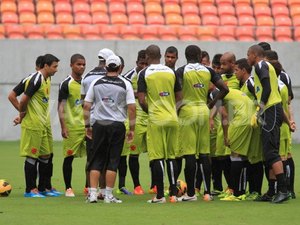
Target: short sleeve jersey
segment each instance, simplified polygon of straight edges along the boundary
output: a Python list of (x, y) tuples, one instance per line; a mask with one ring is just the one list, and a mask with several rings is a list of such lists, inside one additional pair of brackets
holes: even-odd
[(100, 77), (104, 76), (108, 73), (107, 72), (104, 67), (95, 67), (95, 68), (87, 73), (84, 77), (81, 83), (82, 83), (81, 88), (81, 95), (86, 95), (89, 88), (89, 87), (94, 80), (99, 78)]
[(240, 88), (240, 83), (238, 79), (237, 79), (235, 74), (222, 74), (221, 76), (224, 82), (227, 86), (228, 88), (235, 89), (239, 90)]
[(140, 72), (138, 80), (138, 92), (146, 93), (147, 100), (148, 106), (149, 122), (177, 122), (178, 120), (176, 111), (175, 92), (181, 91), (181, 87), (177, 78), (173, 70), (168, 67), (161, 64), (152, 64), (145, 69)]
[(289, 95), (291, 98), (292, 100), (294, 97), (292, 89), (292, 83), (290, 78), (286, 72), (282, 71), (281, 72), (279, 75), (279, 79), (286, 85), (288, 89)]
[(281, 102), (281, 98), (278, 87), (278, 80), (274, 67), (269, 63), (265, 61), (261, 60), (260, 62), (255, 65), (254, 71), (254, 75), (255, 91), (258, 103), (260, 103), (263, 90), (262, 83), (261, 85), (261, 80), (266, 79), (264, 78), (269, 78), (271, 90), (268, 100), (265, 104), (265, 109), (269, 108), (271, 106)]
[(281, 97), (282, 101), (282, 104), (284, 112), (288, 114), (288, 99), (289, 95), (288, 94), (288, 89), (286, 85), (280, 80), (278, 78), (278, 84)]
[(31, 78), (34, 74), (36, 74), (36, 72), (35, 72), (24, 78), (15, 86), (13, 90), (16, 94), (18, 96), (20, 96), (25, 90), (26, 81)]
[(186, 65), (177, 69), (176, 74), (181, 84), (183, 93), (183, 104), (194, 105), (198, 105), (207, 104), (207, 99), (210, 81), (215, 84), (221, 77), (215, 73), (211, 68), (203, 66), (199, 63), (190, 63)]
[(30, 97), (30, 100), (27, 106), (27, 112), (22, 122), (22, 127), (34, 130), (41, 130), (45, 129), (48, 124), (49, 126), (49, 98), (50, 94), (51, 82), (50, 77), (46, 80), (43, 75), (39, 72), (37, 72), (28, 79), (26, 80), (24, 94)]
[(244, 93), (251, 99), (254, 101), (256, 100), (254, 85), (254, 79), (251, 75), (242, 86), (240, 90)]
[(59, 92), (58, 101), (60, 102), (65, 101), (66, 103), (64, 111), (64, 116), (66, 125), (69, 130), (83, 130), (84, 128), (84, 124), (83, 111), (81, 97), (80, 90), (81, 86), (81, 82), (79, 81), (74, 80), (72, 76), (70, 75), (63, 81), (61, 83), (59, 87)]
[(94, 113), (94, 119), (104, 121), (113, 121), (124, 122), (127, 117), (127, 104), (135, 104), (135, 99), (134, 94), (131, 83), (126, 79), (120, 76), (116, 77), (105, 76), (95, 80), (91, 85), (85, 98), (85, 101), (90, 102), (95, 104)]

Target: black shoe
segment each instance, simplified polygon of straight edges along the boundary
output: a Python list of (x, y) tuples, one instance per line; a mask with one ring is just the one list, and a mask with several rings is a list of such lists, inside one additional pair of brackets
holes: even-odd
[(267, 193), (263, 194), (262, 196), (258, 196), (254, 201), (261, 202), (271, 202), (273, 198), (273, 195), (271, 195)]
[(289, 199), (289, 195), (286, 191), (286, 193), (279, 191), (277, 191), (279, 192), (275, 194), (272, 200), (272, 203), (280, 203), (288, 200)]
[(289, 198), (292, 199), (296, 199), (296, 197), (295, 192), (289, 192)]

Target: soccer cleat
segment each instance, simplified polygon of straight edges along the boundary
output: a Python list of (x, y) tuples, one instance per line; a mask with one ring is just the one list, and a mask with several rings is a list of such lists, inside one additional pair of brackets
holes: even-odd
[(181, 202), (196, 201), (197, 201), (197, 197), (196, 194), (192, 196), (191, 197), (186, 194), (181, 197), (177, 199), (179, 200), (177, 201)]
[(157, 189), (156, 184), (155, 186), (149, 189), (148, 193), (151, 194), (157, 194)]
[(101, 193), (99, 193), (97, 197), (98, 200), (104, 200), (105, 197), (106, 196)]
[(295, 192), (288, 192), (290, 200), (291, 199), (296, 199), (296, 197)]
[(24, 195), (24, 197), (31, 198), (45, 198), (45, 196), (39, 193), (37, 189), (35, 188), (36, 189), (32, 189), (29, 193), (25, 192)]
[(147, 203), (156, 203), (161, 204), (162, 203), (166, 203), (166, 201), (165, 197), (163, 197), (159, 199), (158, 200), (155, 196), (153, 199), (147, 201)]
[(236, 197), (238, 198), (238, 199), (242, 201), (243, 201), (247, 200), (247, 196), (249, 195), (244, 194)]
[(122, 203), (122, 200), (119, 199), (113, 196), (107, 197), (109, 196), (105, 196), (104, 201), (104, 203)]
[(267, 193), (266, 193), (261, 196), (257, 197), (254, 201), (261, 202), (271, 202), (273, 197), (274, 196)]
[(73, 188), (68, 188), (65, 193), (65, 196), (68, 197), (75, 197), (75, 195), (72, 189)]
[(129, 190), (128, 191), (126, 187), (123, 187), (119, 189), (115, 192), (118, 194), (132, 195), (132, 191), (131, 193)]
[(63, 194), (64, 193), (62, 193), (58, 191), (54, 188), (53, 187), (50, 191), (55, 194), (59, 196)]
[(196, 188), (195, 189), (195, 193), (196, 197), (199, 197), (200, 195), (200, 189)]
[(289, 198), (289, 194), (287, 193), (283, 193), (285, 192), (278, 191), (273, 197), (271, 202), (274, 203), (281, 203), (288, 200)]
[(230, 195), (229, 195), (225, 197), (220, 199), (222, 201), (242, 201), (240, 199), (232, 194)]
[(170, 204), (171, 203), (175, 203), (179, 201), (177, 197), (175, 196), (170, 196), (169, 199)]
[(203, 201), (210, 202), (208, 201), (213, 201), (214, 199), (212, 195), (208, 194), (204, 194), (203, 197)]
[(87, 196), (89, 192), (88, 186), (87, 188), (86, 186), (83, 190), (84, 195)]
[(53, 192), (49, 190), (46, 190), (42, 192), (38, 192), (41, 194), (48, 197), (57, 197), (61, 195), (54, 193)]
[(220, 194), (217, 196), (220, 198), (222, 198), (232, 195), (233, 191), (234, 190), (228, 188)]
[(256, 192), (253, 192), (251, 193), (246, 196), (246, 200), (252, 200), (253, 201), (260, 197), (260, 194)]
[(221, 194), (223, 192), (218, 190), (213, 190), (211, 193), (212, 196), (217, 196)]
[(144, 191), (141, 186), (138, 186), (134, 188), (133, 194), (136, 195), (143, 195), (144, 193)]
[(169, 196), (170, 192), (169, 190), (164, 190), (164, 196), (167, 197)]
[(90, 203), (97, 203), (98, 197), (97, 192), (93, 193), (90, 193), (87, 199), (87, 202)]

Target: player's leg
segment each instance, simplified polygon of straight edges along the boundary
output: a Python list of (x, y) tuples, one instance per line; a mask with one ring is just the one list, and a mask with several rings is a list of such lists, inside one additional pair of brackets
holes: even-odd
[(120, 161), (118, 167), (118, 173), (119, 181), (117, 193), (122, 194), (130, 195), (132, 194), (131, 192), (127, 190), (125, 183), (127, 172), (127, 155), (122, 155), (120, 159)]

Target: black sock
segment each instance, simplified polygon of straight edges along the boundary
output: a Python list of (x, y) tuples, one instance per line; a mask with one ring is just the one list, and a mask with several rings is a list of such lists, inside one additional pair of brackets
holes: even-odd
[(47, 170), (49, 161), (49, 159), (41, 158), (39, 158), (38, 165), (39, 179), (38, 190), (41, 192), (45, 191), (46, 189), (47, 174)]
[(289, 182), (288, 187), (288, 191), (293, 192), (294, 192), (294, 187), (295, 171), (295, 166), (293, 158), (288, 158), (287, 161), (289, 166), (290, 172)]
[(155, 186), (156, 184), (157, 190), (157, 198), (159, 199), (163, 197), (164, 197), (164, 160), (159, 160), (157, 159), (152, 161), (153, 175), (153, 181)]
[(177, 168), (178, 171), (176, 175), (176, 182), (179, 177), (182, 169), (182, 159), (183, 161), (182, 157), (178, 157), (180, 158), (176, 158)]
[(276, 175), (277, 185), (277, 190), (281, 192), (286, 193), (287, 191), (286, 178), (284, 173), (280, 173), (282, 174), (278, 174)]
[(25, 180), (26, 184), (26, 190), (25, 190), (28, 194), (32, 189), (36, 188), (37, 169), (36, 165), (37, 161), (36, 159), (30, 158), (26, 158), (24, 165)]
[(245, 175), (243, 174), (244, 170), (243, 169), (245, 165), (244, 162), (245, 161), (237, 161), (237, 159), (236, 158), (232, 158), (231, 163), (231, 183), (233, 191), (235, 196), (239, 196), (246, 193), (245, 192), (243, 186), (243, 179), (240, 179)]
[(261, 196), (261, 191), (263, 182), (263, 178), (264, 170), (262, 161), (257, 163), (253, 164), (248, 163), (247, 166), (247, 178), (249, 185), (249, 192), (251, 193), (256, 192), (260, 194)]
[(283, 166), (283, 168), (285, 176), (286, 181), (286, 185), (288, 188), (290, 181), (290, 168), (288, 164), (288, 161), (287, 160), (283, 160), (282, 162)]
[(231, 188), (232, 188), (231, 185), (231, 161), (229, 156), (227, 157), (223, 160), (221, 160), (221, 162), (223, 165), (223, 171), (226, 182), (228, 187)]
[(276, 183), (277, 183), (275, 179), (269, 179), (268, 182), (268, 189), (267, 193), (269, 196), (273, 196), (276, 192), (276, 187), (275, 189)]
[(153, 160), (149, 162), (150, 173), (150, 177), (151, 181), (150, 189), (154, 187), (155, 185), (154, 176), (153, 175), (154, 173)]
[(63, 174), (65, 185), (65, 189), (67, 190), (68, 188), (72, 188), (71, 184), (72, 174), (72, 164), (74, 157), (75, 156), (69, 156), (64, 159), (63, 166)]
[(269, 176), (270, 166), (266, 164), (268, 163), (264, 162), (263, 161), (264, 166), (265, 174), (266, 179), (269, 180)]
[(178, 170), (176, 160), (174, 159), (168, 159), (167, 161), (166, 159), (167, 169), (168, 178), (170, 186), (170, 191), (169, 195), (172, 196), (176, 196), (177, 194), (177, 190), (176, 183), (177, 185), (176, 175), (178, 174)]
[(118, 168), (119, 176), (119, 189), (123, 187), (125, 187), (125, 182), (127, 171), (127, 161), (126, 163), (127, 156), (121, 156)]
[(139, 168), (140, 170), (139, 163), (139, 155), (130, 155), (129, 158), (129, 168), (133, 181), (134, 184), (134, 188), (138, 186), (140, 186), (139, 175)]
[(195, 189), (196, 187), (199, 191), (201, 189), (201, 185), (203, 180), (202, 181), (202, 176), (200, 168), (200, 160), (198, 159), (196, 160), (197, 164), (196, 174), (195, 181)]
[(53, 173), (53, 152), (50, 156), (47, 166), (45, 173), (45, 183), (46, 189), (51, 190), (52, 188), (51, 180)]
[(222, 182), (222, 171), (221, 166), (220, 164), (221, 160), (219, 160), (215, 157), (212, 157), (211, 160), (212, 178), (213, 185), (213, 189), (219, 191), (223, 191)]
[(191, 197), (195, 195), (195, 177), (197, 168), (197, 164), (195, 155), (188, 155), (184, 156), (185, 160), (185, 168), (184, 170), (185, 178), (187, 185), (187, 195)]
[(204, 187), (204, 194), (210, 194), (211, 188), (211, 167), (209, 157), (208, 155), (200, 154), (199, 156), (199, 160), (200, 164), (199, 165), (199, 169), (201, 173)]

